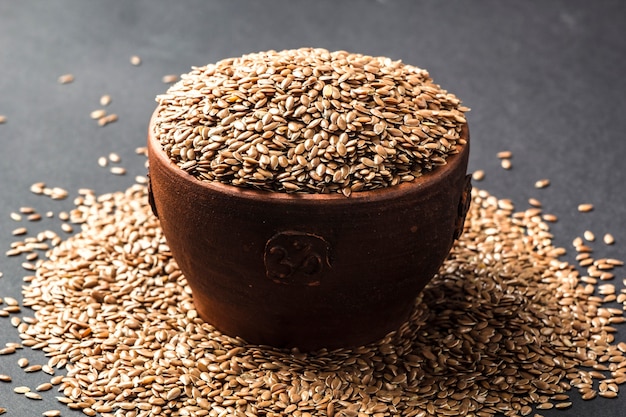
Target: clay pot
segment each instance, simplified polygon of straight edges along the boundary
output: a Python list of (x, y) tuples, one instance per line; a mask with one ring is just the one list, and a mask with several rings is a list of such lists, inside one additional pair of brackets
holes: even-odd
[[(470, 179), (466, 174), (470, 142), (458, 154), (447, 157), (448, 163), (412, 182), (373, 191), (355, 192), (348, 198), (340, 194), (292, 194), (252, 190), (219, 183), (201, 182), (175, 165), (162, 149), (157, 139), (150, 132), (148, 136), (150, 194), (153, 211), (158, 217), (172, 253), (192, 290), (194, 303), (201, 317), (226, 334), (239, 336), (252, 343), (309, 350), (359, 345), (375, 340), (396, 329), (408, 318), (418, 294), (438, 270), (461, 231), (470, 198)], [(464, 127), (464, 137), (469, 140), (469, 130)]]

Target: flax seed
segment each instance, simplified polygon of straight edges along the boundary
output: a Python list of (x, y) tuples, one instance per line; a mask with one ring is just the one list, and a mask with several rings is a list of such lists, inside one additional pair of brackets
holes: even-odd
[(98, 119), (98, 125), (102, 127), (114, 122), (115, 122), (119, 119), (118, 118), (117, 114), (111, 114), (105, 115), (99, 118)]
[(17, 228), (12, 231), (12, 235), (16, 236), (20, 236), (25, 234), (27, 233), (27, 229), (24, 227), (19, 227), (21, 228)]
[(585, 230), (583, 234), (584, 239), (590, 242), (591, 242), (595, 241), (595, 237), (594, 233), (588, 230)]
[(112, 100), (110, 95), (106, 94), (100, 97), (99, 104), (102, 106), (108, 106), (111, 102)]
[(97, 120), (102, 118), (106, 116), (107, 113), (106, 110), (102, 109), (98, 109), (93, 111), (90, 113), (90, 118)]
[(24, 368), (24, 372), (30, 373), (39, 371), (42, 369), (42, 365), (37, 364), (35, 365), (28, 366)]
[(74, 81), (74, 76), (71, 74), (65, 74), (58, 77), (58, 83), (62, 84), (66, 84), (70, 83)]
[(37, 400), (42, 400), (42, 396), (40, 394), (33, 392), (29, 391), (29, 392), (24, 393), (25, 397), (30, 399)]
[(162, 82), (168, 84), (177, 82), (179, 78), (179, 76), (175, 74), (169, 74), (162, 77)]
[(43, 383), (37, 386), (36, 389), (38, 391), (46, 391), (50, 390), (53, 386), (52, 384), (48, 382), (49, 383)]
[(553, 214), (546, 213), (542, 215), (543, 220), (553, 223), (559, 220), (557, 216)]
[(548, 187), (550, 184), (550, 180), (548, 179), (542, 179), (535, 182), (535, 188), (541, 189), (544, 188)]
[(481, 181), (485, 178), (485, 174), (484, 170), (475, 170), (472, 175), (472, 179), (476, 181)]

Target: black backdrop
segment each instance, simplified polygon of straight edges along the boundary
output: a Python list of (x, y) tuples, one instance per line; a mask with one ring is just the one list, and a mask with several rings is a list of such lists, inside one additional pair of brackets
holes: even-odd
[[(542, 200), (545, 210), (561, 219), (552, 227), (557, 245), (568, 248), (567, 260), (573, 260), (571, 240), (588, 228), (600, 236), (610, 231), (618, 242), (612, 246), (597, 245), (599, 255), (626, 258), (626, 207), (624, 155), (626, 151), (626, 31), (626, 8), (621, 1), (478, 1), (452, 2), (379, 0), (375, 1), (161, 1), (0, 1), (0, 114), (7, 118), (0, 126), (0, 246), (5, 252), (14, 239), (10, 232), (18, 226), (8, 215), (22, 206), (34, 206), (41, 212), (71, 209), (71, 199), (56, 202), (30, 193), (30, 184), (40, 181), (69, 190), (72, 195), (83, 186), (99, 193), (126, 189), (136, 175), (145, 174), (144, 159), (134, 153), (135, 148), (144, 144), (148, 119), (155, 106), (154, 96), (167, 88), (161, 76), (187, 72), (191, 67), (259, 50), (312, 46), (386, 56), (428, 69), (436, 82), (461, 98), (472, 110), (468, 116), (472, 139), (470, 170), (484, 169), (487, 178), (474, 184), (525, 209), (529, 196)], [(13, 384), (0, 383), (0, 407), (9, 408), (9, 416), (35, 416), (49, 408), (62, 408), (64, 415), (82, 415), (65, 409), (49, 394), (41, 401), (32, 401), (11, 392), (14, 385), (35, 385), (36, 376), (26, 375), (16, 367), (17, 355), (0, 357), (0, 372), (14, 375)], [(543, 416), (621, 416), (626, 404), (623, 396), (617, 400), (576, 401), (568, 411), (544, 411)], [(18, 259), (0, 256), (0, 296), (19, 296), (24, 271)], [(120, 117), (118, 121), (102, 128), (88, 116), (105, 92), (114, 99), (107, 109)], [(128, 174), (116, 177), (97, 165), (98, 157), (117, 151)], [(17, 333), (7, 319), (0, 318), (0, 344), (17, 340)], [(512, 170), (501, 169), (497, 151), (513, 151)], [(583, 215), (576, 210), (578, 203), (594, 203), (595, 211)], [(75, 75), (75, 82), (61, 86), (56, 79), (67, 72)], [(550, 178), (551, 186), (540, 191), (533, 187), (536, 179)], [(28, 350), (18, 354), (42, 362), (41, 356)], [(130, 65), (131, 55), (141, 56), (141, 66)], [(618, 271), (618, 288), (626, 273)], [(617, 339), (626, 340), (622, 327)]]

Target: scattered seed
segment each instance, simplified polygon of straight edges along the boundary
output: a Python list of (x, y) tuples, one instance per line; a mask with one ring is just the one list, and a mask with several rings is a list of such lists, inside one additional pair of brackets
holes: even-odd
[(98, 165), (101, 167), (106, 167), (108, 164), (108, 159), (106, 157), (102, 156), (98, 158)]
[(162, 77), (162, 82), (168, 84), (177, 82), (179, 78), (179, 76), (174, 74), (169, 74)]
[(597, 391), (589, 389), (589, 390), (582, 392), (581, 398), (584, 400), (590, 400), (596, 397), (597, 395)]
[(11, 219), (15, 221), (20, 221), (22, 220), (22, 216), (20, 214), (13, 212), (11, 212), (10, 215)]
[(73, 233), (73, 228), (70, 224), (66, 223), (63, 223), (61, 226), (61, 228), (64, 232), (69, 233)]
[(60, 187), (53, 187), (51, 188), (47, 187), (43, 189), (43, 194), (49, 196), (51, 199), (56, 200), (62, 200), (68, 197), (68, 191)]
[(485, 175), (485, 174), (484, 170), (476, 170), (472, 175), (472, 179), (476, 181), (481, 181), (484, 179)]
[(27, 366), (29, 362), (30, 361), (26, 358), (19, 358), (17, 362), (19, 367), (23, 368)]
[(136, 176), (135, 178), (135, 182), (139, 184), (148, 184), (148, 178), (145, 176)]
[(42, 396), (40, 394), (33, 392), (29, 391), (29, 392), (24, 393), (25, 397), (35, 400), (42, 400)]
[(32, 365), (25, 368), (24, 369), (25, 372), (28, 373), (37, 372), (41, 370), (42, 369), (42, 365), (38, 364), (34, 365)]
[(542, 215), (543, 220), (549, 222), (554, 222), (558, 221), (558, 217), (557, 216), (553, 214), (546, 213)]
[(29, 387), (25, 386), (18, 386), (14, 388), (14, 392), (20, 394), (24, 394), (31, 391)]
[(4, 374), (0, 374), (0, 381), (5, 382), (11, 382), (12, 380), (11, 376)]
[(578, 205), (578, 211), (584, 213), (592, 211), (594, 208), (593, 204), (585, 203), (583, 204)]
[(110, 168), (110, 172), (115, 175), (125, 175), (126, 173), (126, 169), (122, 167), (116, 166)]
[(608, 233), (603, 236), (603, 241), (606, 245), (610, 245), (614, 244), (615, 240), (613, 236), (609, 233)]
[(594, 233), (588, 230), (585, 230), (583, 234), (584, 239), (590, 242), (591, 242), (595, 241), (595, 237)]
[(73, 403), (73, 400), (71, 398), (60, 396), (58, 396), (54, 398), (56, 398), (58, 402), (65, 404), (69, 404)]
[(6, 123), (7, 118), (6, 117), (5, 115), (1, 115), (0, 113), (0, 124), (2, 124)]
[(43, 383), (37, 386), (36, 389), (38, 391), (46, 391), (50, 390), (53, 386), (51, 383), (47, 382), (48, 383)]
[(111, 102), (112, 100), (110, 95), (103, 95), (100, 97), (99, 104), (102, 106), (108, 106)]
[(136, 55), (132, 55), (130, 59), (131, 64), (135, 66), (139, 66), (141, 63), (142, 62), (140, 57)]
[(113, 152), (108, 155), (109, 162), (110, 161), (114, 163), (118, 163), (121, 161), (121, 157), (116, 153), (113, 153)]
[(90, 118), (97, 120), (102, 118), (106, 116), (107, 113), (106, 110), (102, 109), (98, 109), (93, 111), (90, 113)]
[(28, 215), (27, 220), (30, 221), (38, 221), (42, 219), (41, 215), (37, 213), (33, 213), (33, 214)]
[(45, 417), (57, 417), (61, 416), (61, 412), (60, 410), (56, 410), (52, 409), (54, 410), (48, 410), (42, 413), (42, 416)]
[(108, 114), (98, 119), (98, 125), (102, 127), (114, 122), (118, 121), (118, 116), (115, 114)]
[(0, 407), (0, 415), (3, 414), (5, 414), (7, 410), (6, 408), (2, 407)]
[(27, 233), (27, 229), (24, 227), (19, 227), (21, 228), (17, 228), (12, 231), (12, 235), (17, 236), (23, 235)]
[(502, 159), (501, 162), (501, 167), (506, 170), (508, 170), (512, 168), (512, 164), (510, 159)]
[(540, 201), (534, 198), (529, 198), (529, 200), (528, 201), (531, 206), (536, 207), (542, 207), (542, 205)]
[(550, 185), (550, 181), (547, 179), (542, 179), (535, 182), (535, 188), (541, 189), (544, 188), (548, 187)]
[(74, 81), (74, 76), (71, 74), (66, 74), (62, 75), (58, 78), (58, 82), (61, 84), (66, 84), (70, 83)]
[(511, 159), (512, 157), (512, 152), (510, 151), (501, 151), (497, 153), (497, 157), (500, 159)]
[(9, 296), (3, 298), (3, 300), (5, 304), (11, 306), (15, 306), (19, 305), (19, 303), (17, 299), (13, 297), (7, 297)]
[(56, 376), (55, 376), (50, 379), (50, 383), (53, 385), (59, 385), (62, 381), (64, 377), (63, 375), (58, 375)]
[(45, 183), (41, 182), (37, 182), (39, 183), (35, 183), (30, 186), (30, 191), (36, 194), (42, 194), (45, 187)]

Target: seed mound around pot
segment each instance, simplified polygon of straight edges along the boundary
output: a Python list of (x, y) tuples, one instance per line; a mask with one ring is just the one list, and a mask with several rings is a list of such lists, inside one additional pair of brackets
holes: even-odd
[(214, 64), (194, 68), (163, 94), (159, 95), (153, 132), (167, 154), (178, 166), (202, 181), (217, 181), (237, 186), (279, 192), (329, 193), (339, 192), (349, 196), (352, 192), (382, 188), (413, 180), (445, 163), (448, 156), (457, 153), (466, 142), (460, 133), (466, 121), (464, 114), (467, 110), (456, 97), (435, 84), (426, 70), (384, 57), (375, 57), (341, 51), (332, 52), (322, 49), (303, 48), (292, 50), (260, 52), (222, 60)]
[[(576, 407), (571, 398), (580, 394), (585, 401), (598, 396), (614, 399), (626, 381), (626, 342), (620, 342), (624, 313), (613, 285), (590, 276), (582, 277), (575, 267), (559, 258), (564, 249), (554, 246), (548, 224), (542, 221), (535, 208), (514, 213), (512, 203), (475, 188), (464, 231), (437, 275), (417, 299), (411, 317), (398, 330), (366, 346), (306, 353), (251, 344), (220, 332), (200, 318), (191, 298), (191, 291), (168, 248), (158, 220), (151, 214), (145, 185), (135, 185), (126, 190), (103, 195), (87, 190), (72, 213), (80, 232), (63, 240), (53, 237), (53, 245), (23, 289), (23, 306), (32, 309), (33, 317), (18, 326), (22, 345), (45, 350), (49, 368), (67, 371), (56, 383), (63, 396), (59, 400), (90, 415), (96, 411), (113, 414), (166, 415), (167, 409), (178, 415), (287, 415), (334, 416), (370, 415), (435, 416), (526, 416), (542, 409)], [(617, 259), (597, 260), (607, 267), (624, 265)], [(40, 234), (42, 244), (48, 242), (47, 233)], [(18, 304), (7, 296), (5, 304)]]

